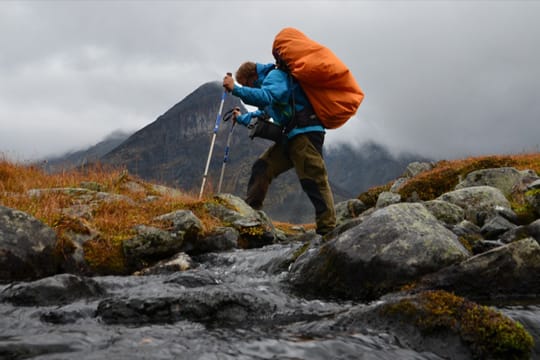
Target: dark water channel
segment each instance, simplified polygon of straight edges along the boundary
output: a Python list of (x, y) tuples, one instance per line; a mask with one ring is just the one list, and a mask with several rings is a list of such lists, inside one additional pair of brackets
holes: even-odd
[[(337, 327), (335, 319), (349, 310), (369, 305), (360, 303), (323, 301), (319, 299), (306, 299), (290, 291), (283, 280), (285, 273), (274, 261), (298, 245), (276, 245), (254, 250), (246, 250), (207, 255), (194, 259), (199, 266), (186, 272), (164, 275), (93, 278), (107, 292), (102, 297), (46, 306), (16, 306), (6, 302), (0, 304), (0, 359), (262, 359), (442, 359), (435, 354), (417, 352), (403, 345), (396, 336), (364, 327), (349, 329)], [(540, 343), (540, 305), (520, 305), (500, 307), (506, 314), (521, 322)], [(537, 343), (534, 357), (540, 357)], [(149, 310), (138, 312), (143, 306)], [(2, 285), (0, 292), (8, 286)]]

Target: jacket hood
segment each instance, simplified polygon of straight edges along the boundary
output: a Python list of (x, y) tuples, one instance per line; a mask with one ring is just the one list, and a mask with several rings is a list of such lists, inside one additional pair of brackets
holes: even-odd
[(271, 70), (275, 69), (275, 65), (274, 63), (264, 64), (256, 63), (256, 68), (259, 82), (262, 83), (267, 75)]

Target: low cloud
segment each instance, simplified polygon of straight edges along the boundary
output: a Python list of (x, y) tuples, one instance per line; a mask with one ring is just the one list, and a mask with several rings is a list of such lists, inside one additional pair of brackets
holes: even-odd
[(39, 157), (95, 144), (116, 129), (137, 130), (150, 123), (205, 82), (217, 80), (246, 60), (270, 62), (273, 37), (283, 27), (294, 26), (333, 50), (349, 66), (367, 95), (356, 116), (342, 128), (328, 132), (328, 143), (376, 141), (387, 146), (394, 152), (407, 151), (434, 158), (450, 158), (483, 154), (538, 150), (539, 119), (540, 41), (540, 2), (315, 2), (295, 1), (279, 2), (201, 1), (163, 2), (111, 2), (95, 1), (73, 2), (41, 1), (0, 3), (0, 114), (0, 152), (19, 159)]

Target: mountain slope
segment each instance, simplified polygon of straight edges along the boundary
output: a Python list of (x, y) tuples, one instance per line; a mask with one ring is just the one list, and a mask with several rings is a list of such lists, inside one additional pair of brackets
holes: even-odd
[(100, 158), (117, 147), (131, 135), (131, 133), (120, 131), (115, 131), (109, 135), (103, 140), (96, 144), (86, 149), (70, 152), (59, 156), (48, 158), (46, 160), (46, 170), (50, 172), (56, 172), (70, 169), (94, 162), (99, 161)]
[[(214, 127), (223, 91), (220, 82), (211, 82), (203, 85), (167, 111), (150, 124), (134, 133), (105, 155), (101, 156), (99, 162), (128, 168), (129, 172), (149, 181), (153, 181), (176, 187), (198, 195), (208, 155)], [(401, 175), (409, 162), (418, 160), (413, 156), (395, 158), (382, 146), (372, 143), (358, 147), (349, 145), (334, 146), (324, 152), (330, 181), (336, 202), (356, 197), (369, 187), (386, 182)], [(302, 190), (293, 169), (274, 180), (270, 187), (263, 209), (275, 220), (299, 223), (312, 222), (314, 218), (314, 210), (308, 198)], [(239, 125), (234, 129), (222, 190), (243, 197), (246, 191), (252, 165), (257, 158), (272, 142), (260, 139), (250, 140), (245, 127)], [(217, 135), (212, 158), (209, 168), (207, 192), (211, 193), (216, 190), (223, 162), (224, 154), (231, 123), (222, 121)], [(226, 95), (223, 113), (236, 106), (246, 110), (238, 98)]]

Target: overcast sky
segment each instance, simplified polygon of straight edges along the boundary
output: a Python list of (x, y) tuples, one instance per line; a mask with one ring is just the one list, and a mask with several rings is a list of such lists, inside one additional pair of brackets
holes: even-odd
[[(234, 72), (242, 61), (272, 62), (271, 48), (274, 36), (284, 27), (292, 26), (331, 49), (349, 66), (367, 96), (356, 116), (340, 129), (329, 131), (327, 143), (350, 142), (356, 144), (374, 140), (390, 147), (394, 152), (407, 151), (442, 159), (498, 153), (540, 151), (540, 2), (534, 1), (229, 1), (135, 1), (4, 1), (0, 5), (0, 155), (20, 161), (87, 147), (98, 142), (115, 130), (137, 130), (147, 125), (205, 82), (220, 80), (227, 71)], [(215, 118), (208, 119), (209, 133), (213, 129)], [(237, 131), (236, 136), (248, 135)]]

